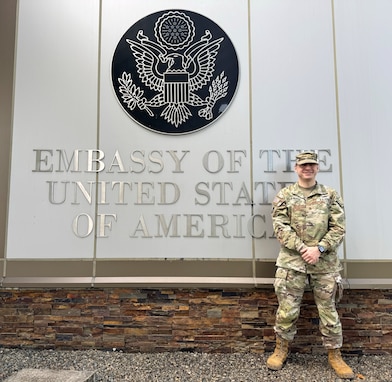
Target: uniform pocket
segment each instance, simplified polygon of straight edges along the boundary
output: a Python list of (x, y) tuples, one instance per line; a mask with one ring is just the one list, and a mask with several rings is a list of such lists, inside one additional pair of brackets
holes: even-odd
[(279, 268), (276, 270), (274, 284), (275, 291), (277, 294), (281, 294), (282, 293), (286, 290), (286, 286), (288, 275), (288, 270), (283, 268)]
[(275, 275), (275, 279), (282, 279), (287, 280), (288, 274), (288, 269), (280, 268), (279, 267), (276, 271)]

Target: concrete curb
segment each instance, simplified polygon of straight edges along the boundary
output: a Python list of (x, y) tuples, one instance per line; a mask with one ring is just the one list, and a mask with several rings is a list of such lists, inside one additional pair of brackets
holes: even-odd
[(63, 370), (36, 369), (23, 369), (16, 374), (6, 379), (5, 382), (95, 382), (94, 374), (95, 376), (95, 371), (85, 371)]

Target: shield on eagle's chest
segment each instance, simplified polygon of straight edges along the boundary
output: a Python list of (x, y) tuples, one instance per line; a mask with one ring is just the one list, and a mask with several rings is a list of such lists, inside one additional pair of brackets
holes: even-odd
[(164, 99), (166, 103), (189, 103), (189, 74), (186, 72), (174, 72), (172, 73), (166, 73), (164, 76), (164, 83), (165, 81), (164, 90)]

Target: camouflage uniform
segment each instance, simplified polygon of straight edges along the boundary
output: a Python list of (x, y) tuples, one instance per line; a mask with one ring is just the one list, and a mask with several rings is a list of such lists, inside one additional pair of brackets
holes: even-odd
[[(296, 334), (296, 324), (300, 311), (300, 307), (307, 280), (312, 290), (320, 318), (320, 330), (323, 336), (324, 347), (331, 349), (341, 348), (342, 344), (342, 330), (340, 320), (335, 305), (335, 296), (338, 284), (340, 284), (340, 272), (342, 268), (336, 250), (343, 240), (345, 232), (345, 218), (343, 201), (335, 190), (317, 183), (307, 198), (296, 183), (281, 190), (274, 199), (272, 214), (274, 230), (277, 238), (281, 244), (281, 249), (276, 264), (277, 268), (274, 286), (278, 298), (279, 306), (276, 316), (275, 331), (279, 337), (291, 342)], [(318, 262), (313, 265), (307, 263), (301, 258), (300, 250), (305, 246), (317, 246), (322, 245), (326, 250), (320, 257)]]

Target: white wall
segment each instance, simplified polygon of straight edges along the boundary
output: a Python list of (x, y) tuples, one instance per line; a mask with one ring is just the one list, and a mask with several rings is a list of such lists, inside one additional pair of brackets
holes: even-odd
[(342, 153), (343, 188), (347, 214), (347, 258), (352, 259), (392, 259), (392, 254), (389, 243), (392, 228), (391, 207), (388, 202), (391, 182), (388, 172), (392, 119), (392, 111), (390, 105), (392, 97), (392, 26), (388, 19), (392, 9), (392, 4), (389, 0), (366, 1), (350, 1), (336, 2), (335, 8), (336, 22), (336, 42), (337, 70)]
[[(11, 178), (8, 228), (7, 259), (108, 258), (184, 258), (275, 259), (278, 246), (273, 236), (270, 212), (272, 198), (284, 183), (294, 181), (293, 160), (298, 150), (309, 149), (319, 150), (321, 158), (319, 181), (337, 188), (344, 196), (347, 212), (347, 238), (342, 257), (354, 260), (391, 259), (388, 242), (390, 207), (386, 204), (389, 181), (386, 170), (390, 112), (392, 27), (388, 19), (392, 6), (389, 1), (261, 0), (228, 2), (223, 0), (197, 1), (175, 1), (153, 0), (147, 2), (104, 0), (100, 11), (98, 1), (19, 0)], [(160, 10), (177, 8), (197, 12), (211, 19), (226, 32), (234, 44), (239, 60), (240, 74), (237, 92), (229, 108), (216, 122), (196, 133), (177, 136), (157, 134), (142, 127), (125, 114), (115, 97), (110, 78), (111, 60), (118, 41), (128, 28), (144, 16)], [(117, 149), (129, 166), (131, 153), (139, 151), (156, 154), (162, 152), (162, 171), (134, 173), (33, 171), (56, 166), (56, 149), (62, 149), (71, 155), (74, 150), (98, 149), (105, 153), (106, 164), (110, 165)], [(49, 201), (49, 182), (82, 182), (111, 181), (149, 182), (149, 203), (137, 204), (136, 185), (125, 204), (118, 204), (118, 194), (108, 193), (105, 204), (97, 202), (94, 188), (91, 204), (78, 194), (78, 205), (69, 186), (64, 203), (54, 204)], [(94, 222), (100, 214), (109, 214), (101, 231), (105, 237), (77, 237), (73, 223), (78, 215), (84, 223), (88, 214)], [(159, 237), (156, 214), (168, 218), (179, 215), (178, 237)], [(160, 205), (160, 183), (178, 184), (181, 195), (176, 204)], [(220, 172), (206, 171), (202, 158), (210, 152), (210, 158), (220, 154), (224, 165)], [(199, 182), (205, 183), (211, 199), (204, 205), (194, 202), (205, 200), (194, 189)], [(228, 218), (225, 230), (211, 228), (211, 215)], [(178, 156), (187, 151), (178, 173), (169, 151), (176, 151)], [(212, 190), (212, 182), (228, 183), (224, 202), (217, 188)], [(35, 163), (37, 150), (53, 150), (53, 163), (50, 153), (42, 151), (40, 164)], [(200, 215), (192, 228), (185, 215)], [(254, 206), (246, 204), (245, 189), (254, 201)], [(80, 157), (81, 169), (86, 164), (86, 151)], [(88, 227), (82, 223), (78, 232), (82, 236)], [(248, 230), (255, 214), (253, 229), (254, 240)], [(153, 171), (157, 163), (146, 161)], [(186, 237), (189, 229), (198, 237)]]

